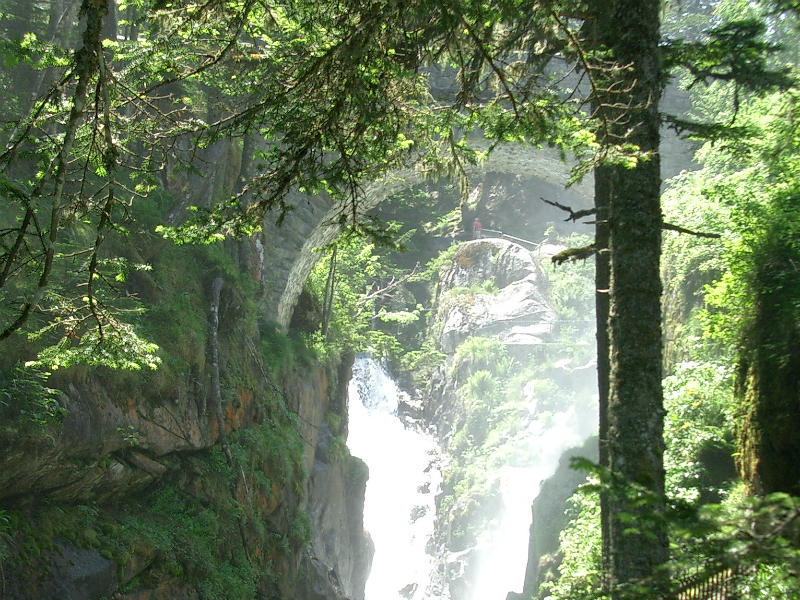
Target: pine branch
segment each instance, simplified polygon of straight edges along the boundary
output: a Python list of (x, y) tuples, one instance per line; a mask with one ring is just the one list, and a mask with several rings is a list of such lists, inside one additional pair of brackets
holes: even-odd
[[(102, 49), (100, 37), (103, 17), (107, 11), (107, 2), (96, 3), (84, 0), (80, 11), (86, 15), (86, 28), (84, 32), (82, 46), (75, 52), (74, 59), (76, 65), (77, 81), (63, 139), (57, 156), (54, 163), (53, 175), (54, 187), (50, 212), (50, 224), (44, 247), (44, 256), (38, 278), (37, 286), (32, 295), (19, 310), (17, 318), (0, 332), (0, 340), (5, 339), (22, 327), (41, 298), (48, 285), (54, 259), (56, 242), (61, 229), (60, 224), (61, 214), (64, 207), (62, 203), (69, 157), (80, 126), (84, 119), (90, 79), (98, 71), (98, 57)], [(48, 178), (42, 178), (38, 190)]]
[(590, 257), (595, 255), (597, 251), (595, 243), (579, 248), (569, 248), (558, 253), (552, 256), (551, 259), (555, 266), (559, 266), (566, 262), (571, 262), (579, 260), (585, 260)]

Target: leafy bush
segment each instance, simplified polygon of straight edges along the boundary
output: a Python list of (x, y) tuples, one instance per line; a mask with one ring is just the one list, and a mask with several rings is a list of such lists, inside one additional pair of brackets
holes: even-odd
[(459, 345), (455, 352), (451, 368), (454, 373), (466, 366), (473, 372), (480, 369), (484, 369), (502, 379), (509, 374), (514, 365), (513, 360), (509, 358), (506, 346), (495, 338), (476, 336), (470, 336)]
[[(735, 477), (732, 455), (734, 451), (732, 406), (733, 402), (732, 369), (728, 366), (705, 362), (686, 362), (677, 364), (673, 375), (664, 378), (664, 401), (667, 412), (664, 429), (666, 451), (664, 455), (667, 491), (671, 497), (689, 502), (706, 501), (718, 501), (725, 497), (727, 484)], [(708, 454), (715, 447), (719, 455), (712, 463)]]
[[(560, 321), (589, 321), (593, 319), (595, 296), (595, 275), (594, 260), (591, 258), (586, 260), (570, 261), (547, 269), (547, 277), (553, 304)], [(582, 234), (572, 234), (568, 236), (560, 236), (555, 238), (554, 243), (569, 248), (578, 248), (586, 246), (593, 242), (592, 237)]]
[(498, 402), (496, 397), (498, 385), (492, 374), (485, 370), (480, 370), (471, 374), (461, 391), (465, 399), (466, 422), (465, 426), (468, 434), (475, 444), (479, 444), (483, 442), (493, 424), (492, 411), (492, 406)]
[(454, 286), (447, 291), (447, 297), (453, 297), (463, 295), (484, 294), (488, 294), (492, 295), (497, 294), (499, 290), (494, 281), (490, 280), (483, 280), (479, 282), (476, 282), (469, 286)]
[[(395, 335), (418, 321), (419, 313), (412, 313), (403, 309), (396, 311), (387, 305), (392, 294), (375, 293), (380, 287), (403, 276), (403, 271), (382, 258), (375, 243), (365, 236), (354, 233), (337, 241), (336, 246), (326, 249), (322, 259), (317, 262), (308, 279), (307, 288), (321, 307), (326, 307), (319, 330), (308, 335), (309, 345), (315, 348), (318, 357), (323, 363), (349, 352), (355, 353), (368, 350), (375, 356), (398, 356), (401, 350)], [(382, 324), (381, 317), (396, 331), (391, 334), (374, 325)], [(397, 226), (391, 225), (388, 233), (397, 232)]]
[(45, 386), (50, 373), (44, 372), (35, 367), (26, 367), (18, 364), (6, 373), (0, 372), (0, 417), (2, 417), (2, 431), (3, 436), (21, 434), (37, 437), (47, 436), (50, 426), (58, 423), (65, 416), (65, 410), (58, 401), (58, 391)]
[(270, 375), (273, 379), (278, 380), (287, 375), (296, 367), (309, 367), (315, 359), (314, 350), (308, 345), (306, 340), (298, 335), (292, 335), (282, 332), (275, 322), (262, 319), (259, 323), (261, 350), (261, 355), (265, 362)]
[(312, 525), (311, 517), (305, 511), (299, 510), (296, 514), (291, 526), (289, 534), (289, 538), (290, 542), (295, 549), (303, 548), (311, 541)]
[(11, 519), (9, 514), (6, 510), (0, 509), (0, 572), (1, 572), (4, 564), (10, 553), (10, 546), (12, 539), (12, 535), (13, 531), (11, 525)]
[(426, 341), (418, 350), (412, 350), (401, 353), (397, 360), (397, 366), (396, 371), (411, 374), (414, 387), (419, 388), (424, 388), (429, 382), (434, 371), (444, 364), (445, 359), (445, 355), (436, 349), (430, 341)]

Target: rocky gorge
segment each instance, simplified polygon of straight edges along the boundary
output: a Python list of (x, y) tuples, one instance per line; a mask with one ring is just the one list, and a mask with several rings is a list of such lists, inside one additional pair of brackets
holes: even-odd
[(798, 444), (800, 349), (800, 245), (796, 81), (797, 3), (777, 2), (600, 3), (557, 3), (524, 11), (495, 3), (273, 3), (256, 0), (4, 0), (0, 14), (4, 119), (0, 125), (0, 600), (545, 600), (608, 597), (793, 597), (800, 586)]
[[(138, 274), (127, 283), (133, 291), (156, 301), (151, 314), (171, 363), (148, 375), (76, 368), (57, 371), (46, 383), (32, 381), (19, 393), (40, 394), (56, 416), (36, 428), (20, 413), (3, 422), (0, 479), (1, 513), (19, 533), (4, 538), (3, 598), (129, 599), (263, 597), (362, 599), (373, 549), (361, 518), (368, 469), (347, 451), (347, 386), (352, 358), (343, 356), (323, 366), (258, 314), (266, 307), (262, 269), (250, 268), (259, 246), (248, 240), (216, 254), (201, 251), (197, 267), (179, 269), (191, 257), (188, 250), (161, 245), (135, 250), (154, 263), (154, 274)], [(467, 551), (482, 528), (494, 523), (501, 504), (494, 481), (470, 482), (463, 497), (453, 495), (473, 452), (469, 447), (500, 435), (506, 442), (529, 424), (531, 396), (511, 408), (499, 401), (491, 421), (486, 419), (493, 394), (487, 387), (483, 406), (465, 396), (464, 388), (477, 372), (523, 364), (553, 340), (557, 320), (542, 267), (525, 248), (499, 238), (464, 242), (438, 276), (429, 331), (445, 360), (431, 378), (431, 386), (405, 409), (442, 441), (453, 466), (436, 501), (440, 512), (429, 550), (438, 557), (434, 579), (417, 589), (432, 596), (451, 589), (453, 598), (465, 598), (475, 560)], [(476, 430), (476, 419), (487, 426), (504, 423), (496, 432)], [(468, 345), (487, 346), (465, 359)], [(276, 258), (266, 252), (262, 265)]]
[[(0, 435), (0, 591), (10, 600), (44, 599), (291, 598), (363, 598), (373, 548), (361, 516), (368, 471), (346, 448), (351, 351), (318, 360), (301, 339), (320, 327), (320, 310), (308, 293), (306, 278), (320, 254), (314, 250), (339, 232), (326, 198), (298, 197), (279, 227), (270, 216), (259, 234), (206, 246), (177, 246), (153, 232), (158, 222), (179, 222), (189, 207), (237, 189), (250, 163), (236, 142), (222, 140), (204, 150), (203, 160), (214, 168), (205, 175), (166, 171), (162, 187), (128, 234), (110, 236), (113, 250), (148, 269), (130, 271), (124, 282), (125, 293), (148, 307), (140, 320), (143, 331), (160, 346), (161, 367), (154, 371), (119, 371), (78, 365), (15, 380), (20, 361), (28, 360), (37, 346), (20, 338), (18, 354), (3, 358)], [(486, 538), (505, 517), (503, 491), (513, 471), (530, 480), (516, 547), (520, 558), (508, 590), (522, 586), (531, 501), (541, 480), (548, 478), (563, 448), (548, 441), (572, 423), (579, 433), (562, 436), (565, 445), (577, 445), (593, 432), (592, 343), (581, 328), (592, 321), (590, 305), (574, 297), (575, 285), (591, 290), (589, 279), (553, 285), (549, 255), (559, 248), (552, 243), (575, 228), (562, 222), (563, 212), (540, 201), (542, 196), (580, 208), (588, 204), (585, 188), (562, 190), (566, 169), (549, 151), (500, 149), (491, 163), (474, 169), (470, 197), (463, 201), (451, 186), (421, 184), (415, 173), (374, 184), (368, 191), (379, 217), (399, 215), (418, 225), (410, 241), (419, 249), (403, 263), (437, 260), (441, 267), (426, 284), (407, 282), (396, 296), (403, 311), (422, 305), (428, 313), (408, 347), (415, 350), (429, 343), (436, 352), (424, 386), (399, 367), (397, 373), (411, 400), (399, 410), (437, 437), (446, 455), (433, 538), (427, 546), (436, 566), (431, 579), (415, 588), (417, 596), (467, 599), (485, 591), (480, 564), (503, 540)], [(478, 215), (498, 237), (469, 241), (466, 227)], [(551, 468), (532, 471), (536, 448), (552, 446)], [(405, 199), (422, 195), (433, 200), (424, 210)], [(504, 239), (506, 233), (530, 241), (522, 246)]]
[[(430, 544), (435, 556), (435, 566), (427, 597), (460, 599), (500, 597), (521, 585), (525, 574), (531, 500), (537, 495), (540, 483), (554, 473), (562, 452), (581, 443), (594, 432), (596, 424), (596, 399), (592, 394), (594, 362), (592, 350), (579, 350), (583, 334), (572, 330), (565, 339), (567, 325), (555, 308), (546, 270), (550, 257), (538, 247), (535, 252), (503, 239), (479, 239), (462, 244), (440, 271), (432, 332), (446, 360), (432, 378), (424, 402), (425, 421), (433, 425), (445, 454), (442, 489), (437, 497), (436, 529)], [(564, 511), (560, 509), (548, 517), (555, 518)]]

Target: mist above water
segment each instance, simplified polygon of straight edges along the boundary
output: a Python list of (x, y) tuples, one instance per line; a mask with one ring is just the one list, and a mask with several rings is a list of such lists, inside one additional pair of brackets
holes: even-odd
[(499, 469), (500, 490), (503, 505), (498, 519), (494, 526), (484, 532), (479, 541), (480, 559), (476, 579), (468, 600), (504, 600), (509, 591), (521, 591), (527, 565), (532, 502), (539, 492), (542, 482), (554, 474), (561, 456), (566, 450), (579, 445), (593, 432), (593, 427), (585, 415), (576, 414), (574, 406), (561, 411), (532, 421), (526, 432), (528, 439), (532, 441), (535, 449), (526, 466), (504, 466)]

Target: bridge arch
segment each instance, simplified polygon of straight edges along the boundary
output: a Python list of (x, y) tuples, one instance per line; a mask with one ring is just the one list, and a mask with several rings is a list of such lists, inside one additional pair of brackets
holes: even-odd
[[(271, 225), (266, 229), (279, 237), (284, 227), (298, 230), (298, 223), (290, 225), (290, 221), (305, 220), (304, 234), (293, 233), (296, 242), (300, 242), (299, 236), (305, 235), (300, 245), (289, 251), (294, 257), (288, 269), (279, 274), (273, 265), (272, 290), (272, 302), (267, 303), (275, 308), (275, 320), (283, 330), (287, 330), (294, 310), (305, 283), (320, 255), (315, 250), (333, 241), (341, 230), (338, 220), (339, 212), (330, 200), (316, 198), (304, 201), (309, 205), (313, 205), (314, 209), (295, 214), (290, 214), (281, 230), (277, 230)], [(518, 144), (509, 144), (497, 147), (483, 163), (469, 168), (468, 176), (476, 179), (488, 173), (502, 173), (523, 176), (527, 179), (537, 179), (558, 187), (565, 187), (569, 177), (569, 166), (563, 162), (556, 151)], [(413, 169), (403, 169), (391, 172), (382, 179), (371, 183), (366, 186), (361, 204), (362, 210), (369, 210), (393, 195), (424, 182), (423, 174)], [(588, 202), (592, 194), (590, 182), (584, 181), (572, 188), (577, 197)]]

